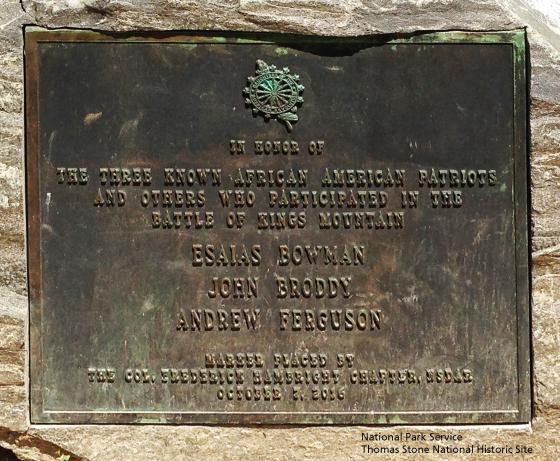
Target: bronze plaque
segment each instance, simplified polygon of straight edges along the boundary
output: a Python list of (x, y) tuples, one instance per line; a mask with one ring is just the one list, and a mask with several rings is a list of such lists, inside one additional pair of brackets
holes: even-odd
[(530, 403), (525, 48), (525, 32), (481, 33), (450, 32), (404, 37), (325, 38), (261, 34), (113, 36), (83, 31), (26, 30), (26, 144), (30, 312), (30, 377), (31, 420), (35, 423), (496, 423), (529, 421)]

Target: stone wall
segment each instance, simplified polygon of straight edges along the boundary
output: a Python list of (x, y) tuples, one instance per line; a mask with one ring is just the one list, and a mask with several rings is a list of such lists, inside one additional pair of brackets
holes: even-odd
[[(23, 154), (23, 51), (22, 24), (33, 24), (45, 27), (71, 27), (113, 31), (136, 30), (231, 30), (288, 32), (308, 34), (349, 35), (437, 30), (498, 30), (527, 27), (531, 62), (531, 112), (532, 268), (532, 332), (534, 363), (534, 417), (530, 425), (447, 428), (438, 431), (460, 433), (464, 438), (463, 443), (525, 444), (533, 447), (533, 454), (525, 455), (526, 459), (560, 459), (560, 261), (560, 4), (553, 0), (181, 0), (1, 0), (0, 5), (0, 459), (12, 459), (11, 451), (21, 460), (51, 460), (69, 455), (71, 460), (238, 459), (363, 459), (373, 455), (362, 454), (361, 433), (369, 429), (361, 427), (279, 427), (129, 426), (28, 426), (26, 375), (26, 322), (27, 318)], [(375, 432), (397, 433), (404, 428), (385, 428)], [(405, 430), (426, 433), (430, 428), (410, 428)], [(418, 459), (418, 455), (401, 455), (400, 459)]]

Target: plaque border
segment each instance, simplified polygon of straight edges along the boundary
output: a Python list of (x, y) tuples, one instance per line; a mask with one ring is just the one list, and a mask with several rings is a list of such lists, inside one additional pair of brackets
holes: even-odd
[[(24, 49), (25, 115), (24, 151), (25, 181), (25, 203), (28, 290), (29, 298), (28, 329), (29, 414), (31, 425), (52, 424), (165, 424), (274, 425), (331, 425), (354, 424), (395, 425), (409, 424), (422, 425), (457, 425), (530, 423), (532, 414), (531, 318), (529, 228), (529, 190), (528, 113), (527, 53), (528, 49), (525, 29), (485, 32), (446, 31), (409, 34), (388, 34), (351, 37), (317, 36), (269, 33), (209, 31), (133, 32), (112, 33), (77, 29), (57, 29), (49, 30), (29, 25), (23, 27)], [(289, 45), (293, 43), (339, 43), (374, 45), (437, 44), (510, 45), (512, 49), (513, 73), (513, 192), (516, 275), (518, 410), (468, 411), (325, 412), (296, 412), (292, 411), (272, 412), (155, 411), (117, 410), (113, 411), (47, 410), (43, 405), (42, 369), (39, 365), (43, 362), (40, 332), (42, 317), (42, 271), (39, 184), (40, 180), (38, 144), (38, 47), (40, 43), (53, 42), (110, 42), (123, 43), (135, 43), (237, 44), (241, 45), (266, 44)]]

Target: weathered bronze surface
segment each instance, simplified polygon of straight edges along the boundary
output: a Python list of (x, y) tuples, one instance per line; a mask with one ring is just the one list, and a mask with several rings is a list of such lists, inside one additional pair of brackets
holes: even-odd
[(324, 39), (275, 35), (111, 36), (82, 31), (26, 30), (27, 196), (30, 309), (30, 404), (33, 423), (449, 423), (518, 422), (530, 419), (530, 394), (526, 138), (525, 35), (519, 31), (496, 33), (440, 33), (393, 39), (382, 38)]

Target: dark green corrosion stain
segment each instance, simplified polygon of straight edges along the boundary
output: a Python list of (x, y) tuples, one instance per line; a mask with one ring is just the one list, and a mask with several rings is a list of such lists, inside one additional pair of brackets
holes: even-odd
[(299, 76), (296, 74), (290, 74), (290, 69), (287, 67), (280, 69), (273, 65), (269, 65), (261, 60), (257, 60), (257, 66), (256, 75), (248, 77), (248, 86), (244, 88), (243, 92), (246, 97), (245, 101), (248, 106), (252, 107), (254, 116), (261, 114), (267, 120), (274, 118), (285, 124), (288, 131), (292, 132), (293, 124), (298, 121), (297, 109), (304, 101), (302, 95), (304, 86), (299, 83)]

